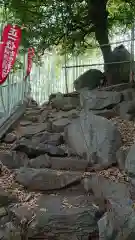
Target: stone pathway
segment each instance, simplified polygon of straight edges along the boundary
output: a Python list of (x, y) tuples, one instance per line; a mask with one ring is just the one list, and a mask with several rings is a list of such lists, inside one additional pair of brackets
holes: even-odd
[[(80, 157), (71, 149), (66, 145), (63, 132), (65, 127), (74, 119), (78, 116), (79, 110), (67, 108), (66, 111), (52, 109), (47, 105), (41, 108), (33, 103), (27, 109), (25, 114), (17, 125), (14, 130), (7, 134), (1, 143), (0, 148), (0, 239), (4, 239), (27, 240), (33, 237), (38, 240), (38, 237), (45, 237), (42, 239), (55, 240), (76, 240), (80, 239), (85, 240), (90, 240), (99, 239), (98, 234), (98, 221), (107, 210), (109, 205), (105, 202), (106, 198), (113, 200), (117, 198), (119, 200), (123, 199), (123, 206), (125, 206), (124, 200), (130, 198), (131, 190), (126, 174), (122, 172), (116, 167), (111, 167), (106, 170), (92, 172), (90, 167), (86, 159)], [(123, 143), (122, 147), (127, 149), (133, 143), (134, 139), (135, 127), (134, 122), (122, 120), (117, 116), (111, 120), (117, 124), (121, 132)]]

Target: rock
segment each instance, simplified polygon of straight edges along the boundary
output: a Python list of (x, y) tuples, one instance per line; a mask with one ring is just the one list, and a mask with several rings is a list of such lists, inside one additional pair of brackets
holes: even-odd
[(82, 181), (83, 184), (86, 191), (89, 192), (92, 190), (93, 194), (97, 200), (104, 199), (110, 199), (114, 201), (120, 202), (121, 204), (130, 199), (130, 185), (125, 183), (114, 182), (102, 176), (101, 176), (94, 173), (89, 176), (85, 177)]
[(66, 97), (62, 96), (64, 95), (59, 93), (59, 96), (57, 93), (56, 97), (51, 100), (51, 106), (54, 108), (59, 109), (57, 110), (69, 111), (73, 109), (78, 107), (80, 105), (79, 102), (79, 96)]
[(62, 111), (50, 113), (49, 118), (50, 119), (54, 120), (53, 121), (63, 118), (68, 118), (69, 120), (73, 120), (71, 119), (75, 118), (79, 116), (79, 111), (75, 109), (69, 111), (68, 112)]
[(108, 218), (108, 213), (104, 213), (106, 214), (98, 221), (99, 233), (99, 240), (108, 239), (117, 239), (115, 238), (111, 238), (113, 234), (113, 227), (109, 221)]
[(47, 109), (43, 109), (42, 114), (41, 112), (39, 121), (42, 122), (42, 123), (47, 121), (48, 119), (49, 111)]
[[(6, 226), (5, 225), (6, 223), (10, 221), (9, 215), (6, 215), (0, 218), (0, 227)], [(8, 212), (8, 211), (7, 210), (7, 212)]]
[(6, 135), (4, 139), (4, 142), (8, 144), (12, 144), (17, 138), (15, 134), (14, 133), (10, 133)]
[(115, 117), (119, 115), (114, 111), (116, 110), (112, 109), (108, 110), (110, 109), (104, 109), (102, 110), (92, 110), (92, 113), (96, 115), (101, 116), (105, 118), (110, 119)]
[(133, 120), (135, 117), (135, 102), (134, 100), (132, 101), (127, 101), (129, 102), (124, 101), (119, 104), (116, 106), (116, 110), (121, 117), (122, 118), (126, 120)]
[(49, 97), (49, 104), (53, 99), (57, 98), (61, 98), (60, 99), (64, 97), (64, 94), (60, 93), (62, 92), (59, 92), (55, 93), (51, 93)]
[(131, 101), (128, 101), (126, 106), (125, 103), (124, 101), (123, 103), (124, 105), (127, 110), (127, 113), (131, 114), (135, 114), (135, 100)]
[[(127, 82), (129, 83), (122, 83), (114, 85), (109, 85), (108, 87), (104, 87), (100, 90), (111, 91), (121, 92), (128, 89), (135, 88), (135, 83)], [(122, 97), (123, 99), (123, 96)]]
[(12, 222), (9, 222), (5, 224), (4, 229), (4, 235), (2, 239), (6, 240), (10, 240), (8, 239), (13, 240), (21, 240), (22, 238), (21, 234), (21, 230), (19, 228), (17, 229)]
[(0, 189), (0, 207), (8, 206), (9, 204), (14, 203), (16, 202), (16, 198), (12, 196), (6, 192), (2, 189)]
[(32, 123), (33, 122), (29, 121), (24, 120), (26, 121), (21, 121), (20, 124), (21, 126), (25, 126), (32, 125)]
[(99, 70), (95, 69), (91, 69), (85, 72), (77, 78), (74, 82), (74, 86), (77, 91), (81, 89), (86, 87), (90, 89), (92, 89), (97, 88), (100, 84), (101, 80), (104, 78), (104, 74)]
[(106, 91), (102, 91), (96, 90), (90, 91), (87, 89), (82, 89), (80, 92), (80, 101), (82, 108), (89, 110), (101, 110), (106, 108), (108, 109), (112, 108), (116, 105), (121, 102), (122, 98), (122, 94), (119, 92)]
[(82, 196), (67, 197), (57, 196), (53, 196), (41, 197), (41, 198), (38, 203), (38, 208), (35, 221), (30, 225), (28, 232), (29, 232), (28, 237), (32, 237), (33, 233), (34, 233), (34, 229), (36, 229), (35, 235), (40, 233), (43, 230), (46, 234), (47, 233), (51, 232), (52, 236), (53, 236), (57, 239), (67, 240), (70, 239), (80, 239), (84, 240), (88, 239), (90, 233), (95, 232), (96, 229), (97, 231), (97, 225), (95, 219), (95, 214), (97, 210), (94, 206), (93, 207), (91, 201), (90, 197), (81, 195)]
[[(78, 92), (74, 91), (73, 92), (65, 93), (63, 94), (59, 92), (57, 93), (52, 93), (49, 97), (49, 101), (50, 101), (55, 98), (59, 95), (59, 96), (68, 97), (77, 97), (79, 95)], [(43, 105), (44, 107), (44, 104)]]
[(4, 239), (5, 240), (4, 236), (5, 238), (4, 234), (5, 236), (5, 234), (3, 229), (0, 229), (0, 238), (1, 240)]
[(13, 146), (12, 150), (23, 152), (29, 156), (27, 157), (33, 158), (46, 153), (44, 148), (43, 150), (42, 148), (42, 150), (38, 148), (39, 143), (33, 142), (31, 140), (27, 139), (23, 138), (25, 139), (22, 139), (18, 140), (14, 146)]
[[(114, 182), (102, 176), (98, 176), (97, 174), (92, 174), (92, 175), (88, 177), (83, 179), (84, 185), (86, 190), (92, 192), (94, 196), (96, 204), (98, 205), (100, 210), (107, 212), (104, 216), (99, 222), (99, 234), (100, 238), (98, 239), (122, 239), (122, 237), (120, 238), (116, 238), (116, 236), (121, 232), (125, 232), (126, 234), (126, 228), (129, 230), (131, 226), (127, 225), (127, 222), (129, 222), (130, 216), (134, 213), (134, 209), (132, 208), (132, 204), (130, 192), (130, 184)], [(103, 201), (104, 198), (104, 203)]]
[(135, 177), (135, 144), (133, 144), (130, 149), (127, 156), (125, 163), (125, 170), (127, 173), (129, 177)]
[(15, 178), (17, 182), (30, 189), (35, 190), (52, 190), (61, 189), (67, 187), (72, 184), (74, 184), (81, 181), (82, 178), (82, 174), (78, 172), (67, 172), (57, 171), (49, 169), (41, 169), (25, 168), (21, 168), (16, 170), (16, 176)]
[[(65, 146), (65, 147), (68, 157), (78, 157), (76, 153), (73, 149), (68, 146)], [(85, 157), (84, 159), (86, 160)]]
[(25, 120), (32, 122), (33, 123), (37, 123), (39, 120), (39, 116), (34, 116), (24, 115), (24, 120), (27, 121)]
[(117, 158), (117, 162), (120, 170), (124, 171), (125, 169), (125, 162), (130, 148), (129, 147), (125, 149), (121, 148), (118, 150), (116, 154)]
[(128, 88), (130, 89), (126, 89), (121, 92), (123, 96), (123, 101), (129, 102), (127, 101), (133, 101), (135, 98), (135, 90), (132, 88)]
[(25, 113), (26, 116), (33, 116), (40, 115), (42, 111), (42, 109), (40, 108), (29, 108), (28, 110), (28, 107)]
[(0, 207), (0, 218), (6, 216), (7, 215), (7, 211), (5, 207)]
[[(75, 157), (81, 159), (72, 148), (70, 148), (66, 143), (65, 145), (65, 141), (64, 144), (63, 143), (60, 147), (64, 150), (68, 157)], [(84, 156), (86, 155), (83, 155), (83, 159), (87, 160), (88, 159)], [(63, 139), (64, 137), (64, 133), (62, 133), (63, 135)]]
[(14, 150), (26, 153), (27, 154), (29, 158), (34, 158), (47, 153), (48, 155), (53, 156), (61, 156), (65, 157), (67, 155), (64, 150), (59, 147), (47, 144), (35, 142), (30, 141), (32, 140), (27, 139), (23, 139), (19, 141), (18, 141), (14, 147), (11, 149)]
[(36, 169), (43, 168), (51, 168), (52, 164), (51, 165), (50, 157), (48, 155), (44, 154), (45, 155), (41, 155), (35, 158), (30, 160), (29, 163), (29, 167), (32, 168), (38, 168)]
[(135, 215), (134, 211), (130, 205), (126, 204), (124, 206), (117, 202), (110, 201), (109, 206), (109, 208), (107, 212), (104, 216), (104, 217), (100, 219), (98, 223), (99, 229), (99, 238), (100, 240), (105, 239), (117, 239), (115, 240), (123, 239), (123, 235), (125, 240), (133, 240), (135, 236), (135, 232), (134, 228), (135, 224)]
[(3, 169), (3, 165), (1, 161), (0, 162), (0, 176), (2, 173)]
[(44, 152), (51, 156), (66, 157), (67, 156), (67, 152), (66, 154), (65, 151), (60, 147), (55, 146), (47, 144), (42, 144), (42, 143), (38, 145), (39, 149), (39, 150), (44, 151), (46, 151)]
[(63, 118), (64, 119), (60, 119), (58, 120), (53, 122), (52, 124), (52, 128), (53, 132), (58, 132), (56, 133), (64, 132), (65, 127), (71, 122), (67, 119)]
[(25, 153), (13, 151), (11, 152), (0, 152), (0, 160), (4, 166), (5, 166), (9, 169), (15, 169), (19, 168), (23, 166), (27, 166), (29, 161), (28, 157)]
[(44, 133), (40, 133), (35, 135), (34, 136), (32, 139), (33, 142), (45, 143), (46, 145), (46, 143), (52, 145), (57, 146), (63, 144), (63, 137), (60, 133), (56, 133), (42, 132)]
[[(118, 84), (123, 82), (128, 83), (130, 79), (129, 80), (130, 72), (130, 62), (132, 57), (131, 55), (125, 47), (125, 46), (121, 44), (120, 46), (116, 47), (113, 51), (111, 55), (111, 59), (109, 59), (113, 62), (118, 62), (115, 64), (112, 64), (111, 69), (112, 67), (111, 73), (112, 71), (112, 77), (113, 81), (112, 84)], [(124, 61), (130, 61), (126, 63), (117, 63), (119, 62), (123, 62)], [(134, 63), (133, 64), (134, 66)]]
[(62, 158), (58, 157), (49, 157), (49, 156), (45, 154), (46, 155), (40, 155), (39, 157), (29, 160), (29, 167), (32, 168), (37, 168), (35, 169), (44, 168), (50, 168), (56, 170), (62, 170), (79, 171), (84, 171), (86, 170), (88, 166), (88, 162), (86, 160), (80, 159), (79, 159), (76, 157), (69, 158), (69, 157)]
[(61, 170), (79, 171), (85, 171), (87, 169), (88, 163), (87, 161), (82, 159), (78, 159), (74, 157), (73, 159), (73, 157), (59, 158), (52, 157), (50, 160), (51, 162), (51, 167), (52, 169)]
[(117, 234), (116, 240), (122, 239), (123, 235), (126, 240), (134, 240), (135, 238), (135, 228), (134, 230), (135, 222), (135, 216), (134, 212), (128, 216), (126, 223), (121, 226), (121, 231), (118, 231)]
[(71, 120), (79, 117), (79, 111), (77, 110), (71, 112), (70, 110), (68, 113), (68, 118), (71, 122)]
[[(71, 104), (66, 104), (68, 105), (63, 105), (65, 106), (60, 108), (64, 111), (69, 111), (73, 109), (75, 107)], [(79, 103), (78, 102), (78, 104), (79, 104)]]
[(62, 93), (58, 92), (59, 93), (56, 93), (55, 97), (53, 96), (52, 98), (51, 94), (49, 98), (49, 103), (50, 103), (52, 108), (57, 108), (55, 109), (60, 110), (63, 105), (64, 97)]
[(95, 153), (96, 154), (96, 158), (95, 162), (92, 162), (92, 164), (111, 164), (116, 162), (116, 154), (117, 150), (121, 147), (122, 143), (120, 134), (115, 125), (110, 121), (102, 117), (94, 115), (90, 112), (89, 111), (87, 115), (83, 112), (80, 114), (80, 118), (76, 119), (73, 120), (71, 124), (69, 124), (65, 130), (65, 140), (69, 147), (71, 147), (77, 154), (78, 155), (82, 156), (85, 152), (89, 158), (91, 154)]
[(36, 134), (44, 131), (47, 130), (47, 124), (43, 123), (38, 123), (36, 124), (32, 124), (31, 126), (23, 127), (20, 128), (21, 136), (27, 138), (29, 138)]
[[(18, 226), (22, 224), (24, 221), (27, 222), (31, 220), (33, 216), (34, 212), (35, 211), (31, 209), (27, 206), (12, 206), (14, 207), (10, 207), (8, 210), (8, 213), (11, 220), (12, 218), (12, 220), (14, 224), (14, 225)], [(36, 209), (35, 210), (36, 212)]]

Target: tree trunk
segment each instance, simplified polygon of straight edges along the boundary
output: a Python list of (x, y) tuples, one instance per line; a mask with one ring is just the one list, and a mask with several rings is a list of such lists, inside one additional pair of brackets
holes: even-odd
[[(111, 48), (109, 41), (108, 34), (108, 13), (106, 8), (107, 2), (109, 0), (88, 0), (89, 18), (90, 19), (91, 19), (95, 29), (95, 35), (96, 39), (98, 42), (103, 56), (104, 62), (104, 70), (107, 74), (111, 76), (111, 65), (107, 64), (108, 63), (111, 61), (111, 57), (112, 53)], [(110, 79), (109, 82), (111, 81)]]
[(104, 68), (105, 71), (109, 70), (110, 65), (106, 63), (109, 63), (111, 59), (111, 55), (112, 53), (110, 43), (109, 45), (108, 33), (107, 29), (99, 27), (98, 25), (95, 29), (95, 35), (97, 41), (98, 41), (103, 57), (105, 66), (104, 64), (104, 66), (105, 70)]

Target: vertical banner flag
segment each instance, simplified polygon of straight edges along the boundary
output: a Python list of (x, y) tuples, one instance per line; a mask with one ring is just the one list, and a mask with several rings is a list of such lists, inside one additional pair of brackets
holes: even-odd
[(0, 57), (2, 54), (3, 44), (4, 43), (0, 42)]
[(32, 61), (35, 54), (34, 49), (35, 48), (30, 47), (28, 50), (28, 56), (27, 63), (27, 67), (25, 79), (26, 81), (27, 75), (28, 77), (30, 73), (32, 68)]
[(21, 30), (17, 25), (13, 26), (9, 24), (4, 28), (2, 35), (2, 44), (0, 47), (0, 84), (4, 83), (15, 62), (18, 51), (19, 45), (20, 45), (21, 37)]

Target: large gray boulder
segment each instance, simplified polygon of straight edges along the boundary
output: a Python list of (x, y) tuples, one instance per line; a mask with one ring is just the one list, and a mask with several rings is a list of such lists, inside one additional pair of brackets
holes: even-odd
[(99, 86), (101, 81), (104, 77), (103, 73), (99, 70), (95, 69), (91, 69), (85, 72), (77, 78), (74, 82), (74, 86), (77, 91), (83, 88), (88, 87), (89, 89), (93, 89), (98, 87)]
[[(44, 196), (40, 198), (37, 204), (39, 206), (36, 212), (36, 216), (33, 222), (29, 225), (28, 232), (28, 238), (41, 234), (42, 232), (46, 233), (47, 239), (51, 239), (68, 240), (70, 239), (75, 240), (80, 239), (85, 240), (89, 239), (89, 235), (97, 230), (97, 225), (95, 217), (97, 210), (96, 206), (92, 206), (91, 198), (88, 196), (79, 195), (81, 196), (50, 196)], [(47, 235), (51, 232), (52, 238)], [(34, 237), (35, 240), (39, 238)]]
[(110, 164), (116, 162), (116, 154), (117, 150), (121, 147), (122, 143), (120, 134), (118, 130), (114, 124), (110, 121), (102, 117), (98, 116), (95, 115), (90, 112), (89, 111), (86, 115), (83, 110), (80, 115), (80, 118), (74, 119), (71, 124), (68, 125), (65, 130), (65, 140), (68, 145), (80, 156), (84, 156), (85, 152), (89, 158), (93, 153), (96, 155), (96, 160), (92, 163), (101, 164)]
[[(98, 223), (99, 229), (99, 238), (100, 240), (104, 239), (108, 239), (115, 240), (123, 239), (127, 240), (134, 239), (133, 237), (135, 233), (134, 229), (135, 223), (135, 215), (133, 207), (132, 209), (131, 190), (131, 185), (127, 183), (123, 183), (111, 181), (111, 180), (99, 175), (95, 174), (90, 174), (92, 175), (86, 177), (83, 179), (84, 187), (86, 191), (90, 192), (92, 191), (95, 199), (95, 203), (99, 206), (99, 209), (107, 213), (100, 219)], [(122, 238), (123, 235), (126, 238)], [(132, 238), (129, 237), (132, 236)]]
[[(128, 51), (124, 46), (125, 45), (121, 45), (117, 47), (113, 50), (112, 55), (111, 61), (113, 62), (117, 62), (116, 64), (112, 64), (112, 68), (113, 82), (111, 83), (116, 84), (124, 82), (129, 82), (130, 71), (130, 67), (131, 55)], [(129, 62), (121, 63), (117, 63), (120, 62), (124, 62), (122, 61), (127, 61)]]
[(122, 98), (122, 94), (119, 92), (106, 91), (102, 91), (96, 90), (90, 91), (86, 88), (85, 88), (80, 91), (80, 101), (81, 107), (85, 108), (86, 109), (97, 110), (101, 110), (107, 108), (112, 107), (116, 105), (121, 102)]
[(131, 100), (133, 101), (124, 101), (120, 103), (116, 106), (116, 110), (119, 115), (120, 115), (122, 119), (129, 120), (134, 120), (135, 118), (135, 100)]
[(17, 182), (18, 182), (24, 186), (32, 190), (39, 190), (43, 191), (48, 190), (55, 190), (64, 188), (69, 186), (69, 185), (77, 183), (81, 181), (82, 177), (82, 173), (78, 172), (60, 171), (48, 169), (43, 169), (25, 168), (21, 168), (16, 170), (16, 175), (15, 177)]
[[(135, 238), (135, 214), (133, 209), (129, 206), (125, 207), (125, 206), (120, 207), (120, 204), (112, 204), (115, 205), (112, 209), (111, 208), (109, 213), (109, 211), (100, 219), (98, 223), (99, 229), (99, 240), (105, 239), (114, 240), (118, 240), (122, 239), (127, 240), (134, 240)], [(120, 216), (122, 218), (119, 218), (119, 214)], [(124, 219), (123, 220), (123, 221), (120, 220)], [(111, 211), (111, 215), (110, 213)]]
[(110, 199), (115, 202), (115, 201), (120, 203), (123, 204), (129, 199), (130, 199), (130, 194), (132, 189), (128, 183), (124, 183), (112, 181), (112, 180), (105, 177), (96, 173), (91, 173), (91, 175), (89, 176), (85, 176), (85, 177), (82, 181), (84, 188), (87, 192), (91, 192), (92, 189), (93, 194), (97, 200), (102, 199)]
[(59, 109), (57, 110), (69, 111), (78, 107), (79, 105), (79, 98), (76, 94), (76, 96), (69, 96), (65, 97), (63, 94), (59, 93), (57, 93), (55, 99), (54, 97), (51, 101), (51, 106), (54, 108)]

